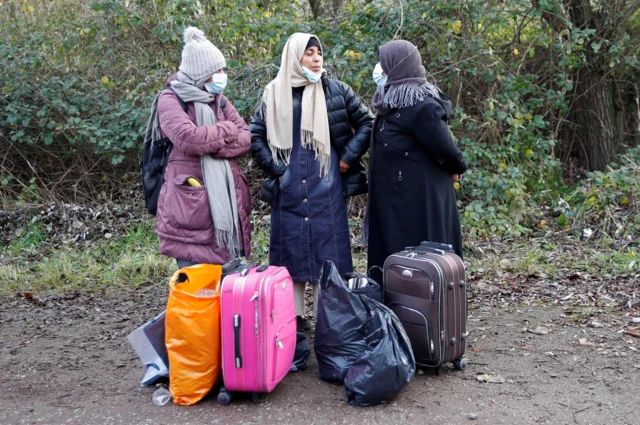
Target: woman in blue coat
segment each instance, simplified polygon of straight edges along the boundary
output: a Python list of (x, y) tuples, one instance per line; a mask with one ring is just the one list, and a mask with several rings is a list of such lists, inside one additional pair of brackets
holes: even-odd
[(304, 291), (306, 282), (313, 285), (315, 315), (321, 265), (326, 260), (333, 261), (342, 275), (353, 270), (347, 212), (346, 197), (366, 192), (366, 178), (361, 158), (368, 148), (373, 116), (361, 102), (350, 87), (341, 82), (327, 78), (323, 66), (322, 47), (317, 37), (311, 34), (296, 33), (289, 38), (282, 54), (281, 66), (277, 76), (265, 89), (260, 107), (255, 112), (251, 126), (252, 140), (251, 152), (264, 173), (261, 195), (271, 206), (270, 264), (287, 267), (295, 283), (295, 298), (299, 329), (309, 327), (304, 317)]

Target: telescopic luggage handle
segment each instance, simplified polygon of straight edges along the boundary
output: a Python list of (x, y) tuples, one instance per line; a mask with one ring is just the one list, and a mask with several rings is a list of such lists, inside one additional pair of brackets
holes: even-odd
[(412, 253), (420, 254), (433, 253), (441, 255), (445, 255), (448, 250), (446, 250), (439, 248), (428, 246), (408, 246), (410, 247), (405, 247), (405, 251), (414, 252)]
[(228, 274), (230, 270), (233, 270), (239, 267), (242, 263), (242, 259), (237, 258), (239, 259), (234, 259), (222, 265), (222, 273), (224, 274)]

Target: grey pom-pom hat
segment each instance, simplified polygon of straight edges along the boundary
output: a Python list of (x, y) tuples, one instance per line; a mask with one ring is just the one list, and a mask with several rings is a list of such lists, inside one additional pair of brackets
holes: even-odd
[(203, 31), (195, 27), (187, 27), (183, 33), (184, 47), (182, 51), (182, 58), (179, 70), (195, 81), (211, 76), (218, 71), (226, 66), (226, 62), (223, 54), (206, 37)]

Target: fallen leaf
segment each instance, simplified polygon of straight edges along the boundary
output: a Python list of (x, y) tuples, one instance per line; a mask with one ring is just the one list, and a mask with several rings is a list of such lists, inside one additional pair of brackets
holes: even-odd
[(504, 383), (505, 379), (499, 375), (492, 376), (487, 374), (481, 373), (477, 375), (476, 374), (476, 379), (481, 382), (492, 383)]
[(528, 329), (527, 328), (528, 332), (540, 335), (545, 335), (549, 333), (549, 329), (545, 327), (539, 326), (534, 329)]

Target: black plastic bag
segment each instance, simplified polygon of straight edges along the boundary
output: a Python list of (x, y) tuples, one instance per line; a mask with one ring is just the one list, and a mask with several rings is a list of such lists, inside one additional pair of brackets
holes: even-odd
[(344, 380), (349, 405), (362, 406), (371, 406), (390, 401), (404, 389), (412, 377), (415, 371), (415, 361), (409, 339), (399, 320), (389, 308), (364, 296), (363, 302), (368, 311), (369, 319), (362, 329), (362, 333), (369, 348), (352, 363)]
[(306, 369), (306, 365), (310, 355), (311, 351), (310, 345), (308, 340), (304, 334), (298, 332), (297, 335), (296, 347), (293, 362), (289, 372), (295, 372), (302, 371)]
[(314, 348), (319, 366), (319, 370), (321, 379), (331, 382), (342, 384), (350, 366), (361, 354), (369, 348), (361, 333), (361, 329), (367, 321), (368, 313), (362, 300), (364, 298), (351, 292), (346, 286), (335, 265), (327, 260), (323, 265), (320, 281), (320, 292), (318, 298), (317, 318), (315, 332)]

